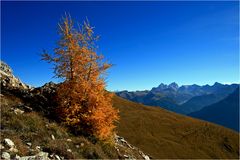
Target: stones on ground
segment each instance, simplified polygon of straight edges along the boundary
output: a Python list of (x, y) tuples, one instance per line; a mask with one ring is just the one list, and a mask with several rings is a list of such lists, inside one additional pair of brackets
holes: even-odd
[(14, 158), (17, 160), (35, 160), (37, 158), (34, 156), (25, 156), (21, 157), (16, 158), (16, 157)]
[(66, 149), (68, 150), (66, 151), (71, 153), (73, 151), (70, 149)]
[(26, 143), (29, 147), (32, 146), (32, 143), (28, 142), (29, 143)]
[(1, 158), (3, 159), (7, 159), (10, 160), (10, 154), (7, 152), (2, 152)]
[(123, 154), (124, 158), (129, 158), (129, 156), (128, 155), (124, 155)]
[(124, 138), (117, 135), (115, 135), (115, 139), (116, 143), (122, 142), (120, 143), (127, 145), (128, 148), (134, 149), (134, 147), (129, 144)]
[(55, 157), (57, 160), (61, 160), (61, 158), (57, 155), (55, 155)]
[(71, 139), (67, 139), (67, 142), (72, 142), (72, 140)]
[(84, 143), (80, 143), (80, 146), (83, 147), (84, 145)]
[(0, 145), (0, 149), (4, 149), (5, 148), (1, 143)]
[(16, 154), (14, 159), (19, 160), (21, 157), (20, 156)]
[(23, 114), (24, 112), (24, 111), (17, 108), (15, 110), (14, 108), (14, 113), (17, 115)]
[(129, 144), (124, 138), (117, 135), (115, 135), (115, 146), (116, 144), (115, 148), (119, 156), (124, 157), (126, 159), (134, 159), (135, 155), (134, 157), (133, 155), (125, 152), (126, 153), (121, 153), (119, 148), (118, 147), (127, 149), (128, 151), (129, 149), (133, 151), (138, 152), (138, 154), (141, 158), (139, 159), (150, 160), (150, 157), (142, 152), (142, 151), (135, 147)]
[(55, 136), (53, 135), (51, 135), (52, 140), (55, 140)]
[(144, 160), (150, 160), (149, 156), (144, 154), (143, 152), (139, 150), (139, 154), (143, 157)]
[(10, 148), (14, 147), (14, 144), (12, 140), (8, 138), (5, 138), (4, 141), (5, 144)]
[(41, 147), (40, 146), (36, 146), (36, 150), (40, 151), (41, 149)]
[(49, 159), (48, 156), (49, 153), (45, 152), (40, 152), (36, 155), (36, 159), (37, 157), (42, 158), (44, 159), (42, 160)]
[(76, 148), (80, 148), (80, 146), (79, 145), (75, 145)]
[(23, 104), (19, 104), (19, 105), (15, 107), (21, 109), (26, 112), (30, 112), (34, 110), (32, 108), (28, 106)]
[(8, 150), (11, 152), (17, 153), (18, 151), (19, 150), (13, 147), (12, 147)]
[(16, 158), (14, 159), (23, 160), (49, 160), (48, 155), (50, 153), (44, 152), (39, 152), (38, 154), (31, 156), (24, 156), (22, 157)]
[(145, 155), (142, 157), (146, 160), (150, 160), (149, 156)]
[(128, 147), (132, 149), (135, 149), (127, 142), (125, 142)]

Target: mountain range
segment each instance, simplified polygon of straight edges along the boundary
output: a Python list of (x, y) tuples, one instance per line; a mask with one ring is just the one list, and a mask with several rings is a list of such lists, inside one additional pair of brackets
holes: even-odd
[(226, 85), (216, 82), (213, 86), (208, 85), (200, 86), (195, 84), (191, 85), (178, 86), (177, 83), (173, 83), (166, 85), (162, 83), (157, 87), (152, 88), (150, 91), (145, 90), (145, 91), (128, 92), (128, 91), (117, 92), (116, 94), (121, 97), (129, 100), (147, 105), (153, 106), (157, 106), (174, 112), (183, 114), (194, 117), (211, 122), (230, 128), (234, 130), (239, 131), (239, 85), (237, 84)]
[(150, 90), (140, 91), (134, 91), (130, 92), (125, 90), (125, 91), (116, 92), (117, 95), (121, 97), (129, 100), (147, 105), (154, 106), (159, 106), (163, 108), (177, 113), (186, 114), (197, 111), (208, 105), (215, 103), (225, 98), (237, 88), (239, 84), (233, 84), (229, 85), (216, 82), (213, 86), (207, 85), (202, 86), (194, 84), (192, 85), (185, 85), (179, 86), (174, 82), (168, 85), (161, 83), (158, 87), (154, 87)]

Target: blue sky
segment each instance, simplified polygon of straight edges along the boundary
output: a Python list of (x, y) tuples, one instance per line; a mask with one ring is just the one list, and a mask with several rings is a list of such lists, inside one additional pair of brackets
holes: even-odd
[(69, 12), (74, 20), (81, 22), (87, 17), (92, 25), (96, 27), (95, 32), (101, 36), (99, 43), (99, 52), (103, 53), (108, 61), (115, 65), (108, 71), (107, 86), (108, 90), (138, 90), (149, 89), (162, 83), (167, 83), (176, 82), (180, 84), (212, 84), (216, 81), (226, 83), (239, 82), (239, 18), (238, 14), (239, 10), (238, 2), (195, 2), (190, 2), (1, 2), (1, 59), (8, 63), (13, 69), (15, 74), (23, 81), (34, 86), (39, 86), (49, 81), (57, 81), (53, 76), (51, 65), (41, 60), (40, 54), (43, 48), (52, 52), (58, 38), (57, 31), (57, 24), (64, 12)]

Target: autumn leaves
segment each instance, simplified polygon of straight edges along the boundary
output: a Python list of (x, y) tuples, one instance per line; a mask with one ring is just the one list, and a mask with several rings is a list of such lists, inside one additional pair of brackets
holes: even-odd
[(42, 59), (54, 64), (54, 73), (56, 77), (63, 79), (63, 83), (60, 84), (57, 90), (56, 98), (58, 104), (57, 113), (65, 123), (72, 128), (79, 129), (102, 140), (107, 140), (111, 139), (114, 133), (114, 123), (118, 118), (118, 111), (112, 107), (112, 94), (105, 90), (105, 83), (103, 75), (111, 65), (103, 61), (103, 56), (96, 53), (96, 42), (99, 37), (94, 35), (93, 29), (87, 20), (81, 26), (79, 24), (76, 28), (74, 23), (70, 16), (66, 16), (60, 24), (59, 22), (59, 32), (60, 38), (58, 42), (58, 46), (54, 49), (54, 56), (47, 53), (42, 54)]

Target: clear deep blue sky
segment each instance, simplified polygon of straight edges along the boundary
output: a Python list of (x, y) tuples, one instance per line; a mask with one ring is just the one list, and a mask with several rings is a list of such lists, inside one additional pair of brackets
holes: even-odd
[(69, 12), (74, 19), (81, 22), (87, 16), (92, 25), (96, 27), (95, 33), (102, 35), (98, 44), (100, 48), (100, 52), (104, 54), (107, 60), (116, 65), (109, 72), (107, 82), (109, 90), (135, 90), (150, 89), (155, 86), (158, 86), (161, 82), (166, 83), (176, 82), (180, 84), (212, 84), (217, 81), (224, 83), (239, 82), (239, 19), (238, 14), (239, 10), (238, 1), (233, 2), (1, 2), (1, 59), (8, 63), (13, 69), (15, 74), (25, 82), (34, 86), (39, 86), (49, 81), (57, 81), (52, 78), (53, 74), (51, 69), (51, 65), (43, 61), (39, 55), (44, 48), (51, 52), (56, 45), (57, 36), (57, 24), (64, 12)]

